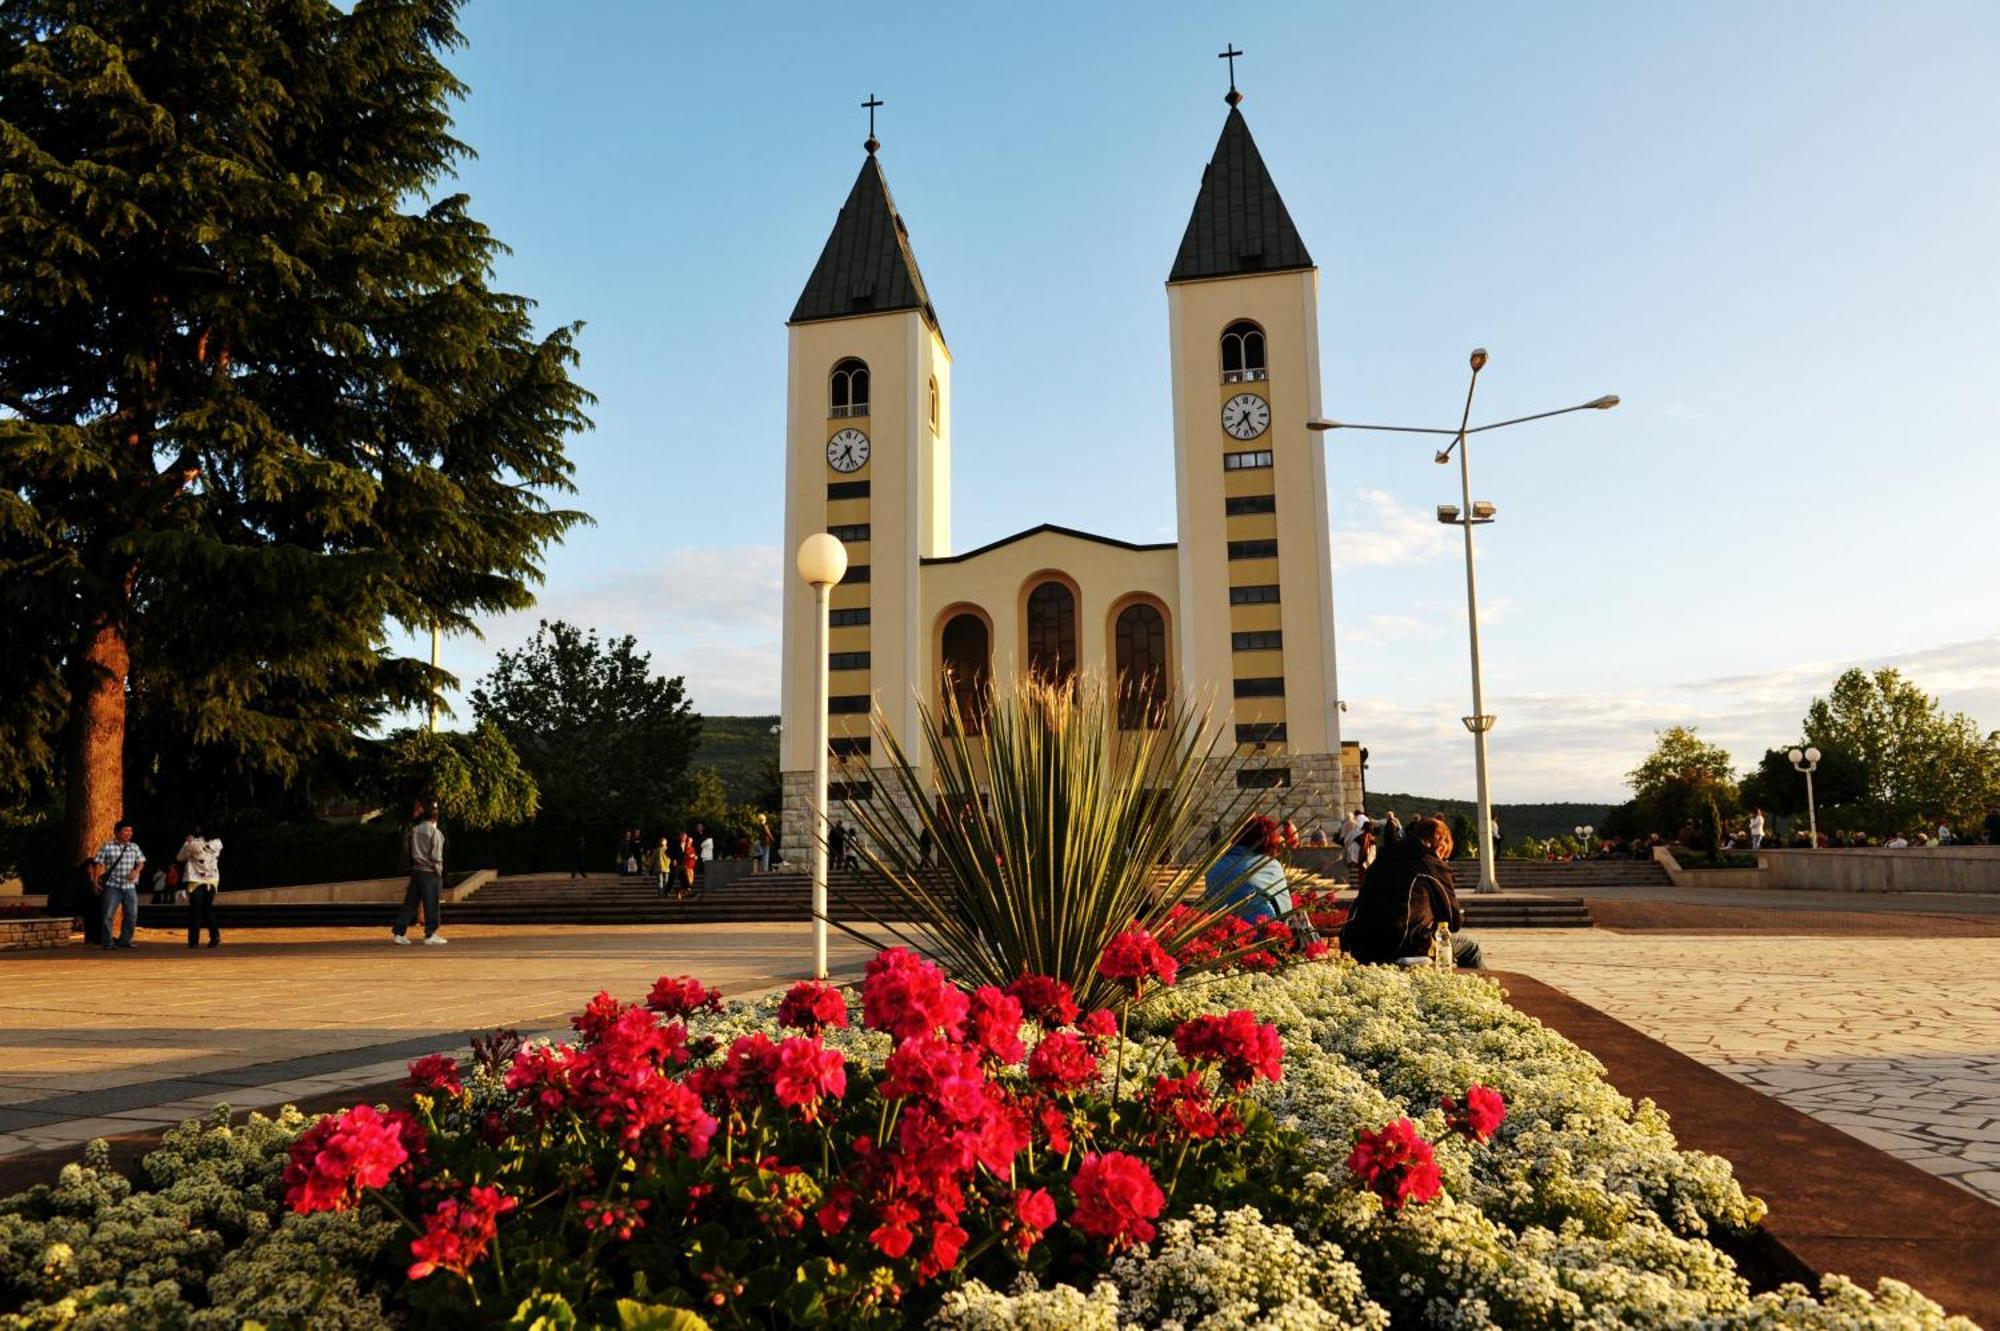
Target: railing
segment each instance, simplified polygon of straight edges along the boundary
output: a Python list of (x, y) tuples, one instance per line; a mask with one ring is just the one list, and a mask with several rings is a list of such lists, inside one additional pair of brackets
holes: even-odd
[(829, 411), (829, 418), (865, 417), (869, 415), (869, 404), (864, 402), (848, 406), (832, 406)]
[(1222, 375), (1222, 383), (1229, 384), (1252, 382), (1262, 382), (1267, 380), (1268, 374), (1267, 370), (1262, 368), (1239, 370), (1225, 370)]

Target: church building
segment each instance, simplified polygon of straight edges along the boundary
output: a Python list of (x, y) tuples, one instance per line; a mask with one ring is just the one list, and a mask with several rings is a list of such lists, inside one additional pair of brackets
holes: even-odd
[(972, 550), (954, 550), (950, 532), (953, 358), (870, 135), (859, 174), (789, 320), (781, 769), (786, 858), (809, 854), (812, 712), (817, 684), (813, 591), (790, 571), (789, 556), (810, 533), (829, 531), (847, 545), (850, 570), (830, 594), (830, 816), (846, 801), (889, 797), (893, 786), (871, 770), (886, 759), (870, 739), (876, 709), (916, 763), (924, 763), (918, 705), (939, 706), (949, 680), (969, 712), (987, 682), (1003, 689), (1023, 673), (1062, 678), (1088, 671), (1122, 688), (1121, 727), (1147, 725), (1146, 698), (1173, 691), (1209, 705), (1230, 757), (1223, 781), (1272, 791), (1303, 827), (1333, 827), (1362, 799), (1358, 749), (1340, 740), (1325, 460), (1321, 439), (1305, 423), (1321, 413), (1316, 269), (1256, 146), (1232, 86), (1226, 118), (1167, 278), (1178, 542), (1137, 543), (1043, 523)]

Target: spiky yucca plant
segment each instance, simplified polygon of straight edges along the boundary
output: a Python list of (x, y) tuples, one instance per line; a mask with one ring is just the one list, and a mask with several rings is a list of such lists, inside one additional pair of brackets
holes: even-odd
[[(1086, 1010), (1113, 1001), (1112, 983), (1097, 978), (1097, 958), (1114, 935), (1137, 924), (1152, 931), (1171, 952), (1213, 922), (1217, 912), (1205, 901), (1204, 880), (1255, 800), (1279, 792), (1229, 789), (1219, 837), (1211, 841), (1208, 816), (1227, 749), (1204, 708), (1179, 700), (1156, 704), (1156, 729), (1119, 731), (1116, 701), (1102, 681), (1087, 675), (1065, 685), (1029, 680), (994, 692), (972, 736), (949, 687), (942, 708), (920, 707), (921, 730), (932, 766), (920, 770), (877, 712), (874, 740), (900, 799), (880, 798), (847, 806), (865, 836), (859, 855), (876, 887), (896, 899), (909, 919), (902, 927), (876, 918), (878, 927), (934, 957), (964, 981), (1005, 985), (1026, 972), (1067, 981)], [(934, 853), (927, 867), (920, 852), (926, 832)], [(1170, 920), (1170, 913), (1184, 901), (1195, 908)]]

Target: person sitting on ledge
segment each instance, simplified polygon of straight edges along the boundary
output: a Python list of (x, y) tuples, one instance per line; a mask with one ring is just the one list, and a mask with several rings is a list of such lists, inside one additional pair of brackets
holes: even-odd
[(1429, 817), (1412, 822), (1392, 853), (1383, 856), (1367, 876), (1341, 932), (1341, 950), (1362, 963), (1392, 963), (1402, 958), (1428, 956), (1436, 926), (1441, 923), (1451, 926), (1454, 957), (1459, 968), (1481, 969), (1482, 960), (1479, 942), (1461, 933), (1464, 917), (1448, 862), (1454, 845), (1449, 828), (1441, 818)]
[(1209, 896), (1217, 909), (1226, 910), (1252, 925), (1285, 915), (1293, 908), (1288, 879), (1282, 865), (1273, 857), (1280, 844), (1280, 828), (1274, 819), (1260, 814), (1248, 817), (1230, 847), (1205, 875)]

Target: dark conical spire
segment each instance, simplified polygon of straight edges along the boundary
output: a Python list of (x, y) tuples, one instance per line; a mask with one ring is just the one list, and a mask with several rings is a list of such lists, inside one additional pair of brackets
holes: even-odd
[(1212, 159), (1205, 169), (1198, 196), (1168, 281), (1173, 282), (1307, 268), (1314, 266), (1255, 144), (1241, 111), (1233, 101)]
[(789, 321), (793, 323), (907, 309), (921, 309), (934, 327), (937, 322), (904, 225), (896, 209), (870, 137), (869, 152)]

